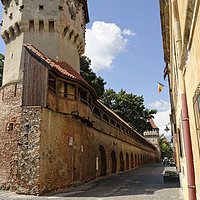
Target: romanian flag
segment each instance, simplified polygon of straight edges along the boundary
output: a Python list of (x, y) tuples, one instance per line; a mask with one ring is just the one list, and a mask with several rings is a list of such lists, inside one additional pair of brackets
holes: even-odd
[(163, 84), (159, 83), (158, 84), (159, 94), (161, 92), (164, 86)]

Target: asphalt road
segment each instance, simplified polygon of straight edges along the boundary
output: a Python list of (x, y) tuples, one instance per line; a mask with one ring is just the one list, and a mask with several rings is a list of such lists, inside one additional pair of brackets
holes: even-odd
[(98, 200), (116, 200), (120, 199), (127, 200), (173, 200), (181, 200), (183, 199), (180, 187), (178, 183), (174, 182), (163, 182), (163, 176), (164, 170), (175, 170), (174, 167), (163, 166), (162, 164), (153, 164), (155, 165), (150, 165), (120, 173), (111, 175), (107, 177), (102, 177), (87, 183), (81, 186), (68, 189), (64, 191), (57, 193), (50, 194), (47, 196), (43, 196), (37, 197), (31, 196), (17, 195), (13, 193), (5, 191), (0, 191), (0, 200), (26, 200), (36, 200), (45, 199), (43, 200), (51, 199), (55, 199), (64, 200), (62, 199), (71, 200), (87, 200), (91, 199)]

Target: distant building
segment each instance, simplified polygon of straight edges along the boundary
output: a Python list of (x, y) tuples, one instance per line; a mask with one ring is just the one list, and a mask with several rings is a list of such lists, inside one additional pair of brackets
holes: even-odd
[[(157, 149), (158, 150), (158, 154), (157, 158), (158, 158), (157, 162), (160, 162), (161, 156), (161, 152), (159, 144), (159, 129), (155, 124), (153, 120), (154, 119), (150, 119), (149, 121), (151, 125), (152, 129), (151, 131), (146, 131), (143, 133), (144, 137), (148, 139)], [(167, 140), (166, 137), (165, 139)]]
[(170, 143), (166, 137), (164, 136), (163, 135), (162, 140), (168, 143)]

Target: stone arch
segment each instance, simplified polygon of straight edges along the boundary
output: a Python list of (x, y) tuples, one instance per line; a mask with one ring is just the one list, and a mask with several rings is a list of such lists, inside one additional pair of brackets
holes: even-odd
[(124, 160), (122, 150), (120, 153), (120, 171), (124, 171)]
[(135, 166), (136, 168), (138, 163), (137, 160), (137, 154), (135, 154)]
[(140, 166), (140, 157), (138, 153), (138, 166)]
[(126, 153), (126, 170), (130, 169), (129, 168), (129, 155), (130, 154)]
[(114, 150), (111, 152), (111, 165), (112, 173), (116, 173), (117, 163), (116, 154)]
[(104, 145), (99, 145), (100, 158), (99, 162), (100, 160), (100, 176), (105, 176), (106, 174), (106, 168), (107, 170), (106, 161), (106, 155), (105, 150), (103, 146)]
[(131, 153), (131, 168), (134, 168), (134, 162), (133, 153)]

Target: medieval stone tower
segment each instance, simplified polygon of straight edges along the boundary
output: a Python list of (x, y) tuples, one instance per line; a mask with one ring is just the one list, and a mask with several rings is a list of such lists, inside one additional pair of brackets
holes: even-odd
[(87, 0), (37, 0), (34, 1), (30, 0), (1, 0), (4, 6), (3, 14), (3, 18), (1, 30), (1, 35), (6, 45), (5, 64), (3, 81), (3, 85), (17, 80), (22, 79), (24, 59), (24, 53), (23, 44), (32, 44), (40, 50), (47, 56), (58, 61), (65, 61), (79, 73), (80, 69), (79, 60), (80, 55), (84, 53), (85, 39), (84, 41), (85, 29), (85, 24), (89, 21), (87, 7)]

